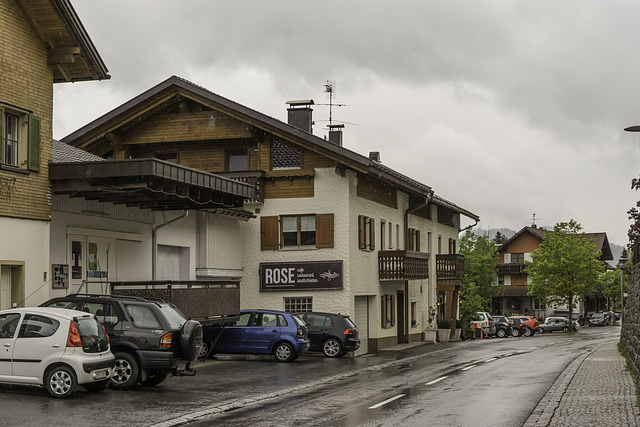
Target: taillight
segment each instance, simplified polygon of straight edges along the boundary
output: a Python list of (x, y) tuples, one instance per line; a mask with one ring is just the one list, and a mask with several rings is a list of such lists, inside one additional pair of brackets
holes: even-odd
[(164, 335), (160, 338), (160, 347), (163, 348), (171, 348), (172, 340), (172, 334), (171, 332)]
[(303, 336), (303, 332), (301, 328), (297, 328), (297, 337), (302, 338)]
[(107, 344), (110, 344), (110, 340), (105, 328), (101, 323), (100, 325), (102, 328), (104, 332), (106, 337), (107, 337)]
[(66, 346), (69, 347), (82, 347), (81, 339), (77, 328), (74, 322), (70, 322), (67, 342)]
[(351, 334), (355, 334), (356, 332), (356, 330), (354, 329), (347, 329), (342, 333), (346, 335)]

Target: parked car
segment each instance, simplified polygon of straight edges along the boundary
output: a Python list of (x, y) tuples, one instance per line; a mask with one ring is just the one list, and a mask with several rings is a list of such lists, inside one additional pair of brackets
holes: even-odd
[(103, 324), (110, 339), (112, 351), (116, 359), (115, 370), (110, 386), (115, 389), (129, 389), (138, 383), (148, 386), (154, 386), (160, 384), (170, 375), (178, 376), (195, 375), (196, 371), (192, 367), (198, 356), (202, 343), (202, 326), (199, 322), (187, 319), (181, 311), (174, 305), (159, 299), (113, 295), (70, 294), (66, 296), (51, 299), (41, 305), (48, 307), (70, 308), (91, 313)]
[(503, 316), (492, 316), (495, 324), (496, 332), (496, 336), (502, 338), (507, 337), (513, 333), (511, 323), (507, 317)]
[(236, 354), (270, 354), (279, 362), (292, 362), (311, 347), (305, 322), (298, 315), (286, 312), (265, 310), (242, 310), (236, 320), (227, 324), (204, 326), (202, 354), (212, 355), (217, 353)]
[(360, 346), (360, 341), (358, 337), (358, 330), (356, 326), (347, 315), (312, 312), (297, 313), (299, 317), (305, 322), (310, 342), (310, 351), (321, 351), (327, 357), (343, 357), (347, 352), (357, 350)]
[(109, 339), (103, 327), (92, 314), (73, 310), (32, 307), (12, 309), (0, 311), (0, 344), (3, 349), (3, 359), (0, 363), (0, 382), (28, 384), (42, 386), (55, 398), (67, 398), (74, 394), (79, 384), (92, 393), (104, 390), (113, 374), (115, 359), (109, 348)]
[(581, 326), (584, 326), (586, 322), (586, 320), (584, 316), (582, 314), (578, 313), (573, 313), (572, 316), (572, 320), (576, 322)]
[(603, 312), (598, 312), (600, 313), (594, 313), (590, 316), (589, 321), (589, 326), (608, 326), (609, 324), (609, 316)]
[(528, 330), (529, 329), (524, 320), (519, 318), (508, 318), (511, 324), (512, 330), (512, 334), (515, 338), (516, 337), (524, 336), (525, 334)]
[(487, 312), (477, 312), (477, 317), (478, 315), (479, 320), (474, 321), (471, 323), (477, 325), (477, 328), (482, 329), (482, 331), (485, 336), (493, 336), (496, 332), (495, 323), (491, 315)]
[(518, 318), (523, 320), (527, 326), (527, 330), (525, 331), (524, 336), (533, 336), (533, 334), (537, 333), (539, 328), (539, 322), (532, 316), (511, 316), (511, 318)]
[(577, 331), (576, 327), (579, 328), (579, 324), (576, 322), (571, 322), (568, 318), (560, 317), (548, 317), (543, 324), (539, 325), (539, 333), (553, 332), (556, 331), (568, 332), (573, 323), (573, 329)]

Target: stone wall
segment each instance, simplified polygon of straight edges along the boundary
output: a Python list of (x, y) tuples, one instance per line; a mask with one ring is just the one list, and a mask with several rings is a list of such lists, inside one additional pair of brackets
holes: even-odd
[[(640, 377), (640, 264), (636, 263), (633, 268), (629, 287), (628, 296), (625, 302), (625, 306), (620, 343), (627, 351), (628, 357), (631, 359), (633, 372), (636, 378)], [(638, 392), (640, 392), (639, 382), (636, 386), (638, 387)]]

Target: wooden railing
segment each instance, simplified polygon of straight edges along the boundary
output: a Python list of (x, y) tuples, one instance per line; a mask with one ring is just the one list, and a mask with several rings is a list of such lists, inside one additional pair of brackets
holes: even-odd
[(464, 256), (457, 254), (440, 254), (436, 256), (436, 275), (437, 279), (461, 279), (464, 275)]
[(215, 174), (231, 179), (249, 184), (254, 185), (255, 189), (255, 194), (253, 202), (264, 202), (264, 193), (262, 189), (264, 180), (264, 172), (260, 171), (238, 171), (236, 172), (215, 172)]
[(495, 267), (497, 267), (497, 275), (502, 275), (523, 274), (527, 265), (521, 264), (499, 264)]
[(425, 279), (429, 277), (429, 254), (421, 252), (401, 250), (393, 250), (389, 251), (378, 251), (379, 276), (379, 280), (406, 280)]

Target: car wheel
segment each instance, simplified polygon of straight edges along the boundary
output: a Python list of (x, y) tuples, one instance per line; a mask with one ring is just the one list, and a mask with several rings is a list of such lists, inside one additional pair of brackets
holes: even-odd
[(526, 337), (529, 337), (533, 335), (533, 333), (532, 329), (528, 328), (527, 328), (523, 335)]
[(77, 387), (77, 380), (74, 372), (71, 368), (61, 365), (53, 368), (48, 371), (45, 377), (45, 386), (50, 395), (57, 398), (68, 398), (74, 393)]
[(180, 337), (180, 347), (182, 358), (189, 363), (193, 363), (199, 355), (203, 342), (203, 337), (202, 326), (198, 321), (188, 320), (184, 324), (181, 330)]
[(91, 383), (83, 385), (83, 386), (88, 392), (95, 393), (103, 391), (106, 389), (109, 383), (109, 380), (103, 380), (105, 381), (94, 382), (96, 383)]
[(538, 332), (542, 334), (546, 332), (545, 331), (543, 328), (539, 328)]
[(566, 332), (570, 331), (569, 330), (567, 326), (566, 326), (562, 328), (562, 331), (566, 333)]
[(519, 329), (513, 329), (512, 331), (512, 335), (515, 337), (519, 337), (521, 334)]
[(281, 342), (276, 345), (273, 352), (273, 355), (276, 361), (281, 362), (289, 362), (294, 360), (295, 355), (293, 347), (289, 343)]
[[(209, 344), (205, 341), (204, 340), (201, 346), (198, 358), (201, 360), (205, 360), (205, 358), (206, 358), (210, 348)], [(209, 354), (209, 357), (213, 355), (211, 354)]]
[(507, 335), (505, 330), (503, 329), (498, 329), (497, 331), (497, 335), (499, 338), (503, 338)]
[(158, 385), (164, 381), (169, 375), (169, 371), (147, 371), (147, 379), (141, 382), (142, 385), (147, 386), (154, 386)]
[(122, 390), (128, 389), (134, 386), (138, 382), (140, 369), (137, 360), (130, 354), (126, 352), (118, 352), (114, 354), (116, 360), (115, 363), (114, 375), (111, 379), (111, 387), (115, 389)]
[(342, 344), (338, 339), (334, 338), (329, 338), (323, 343), (322, 348), (323, 354), (327, 357), (334, 358), (339, 357), (342, 351)]

